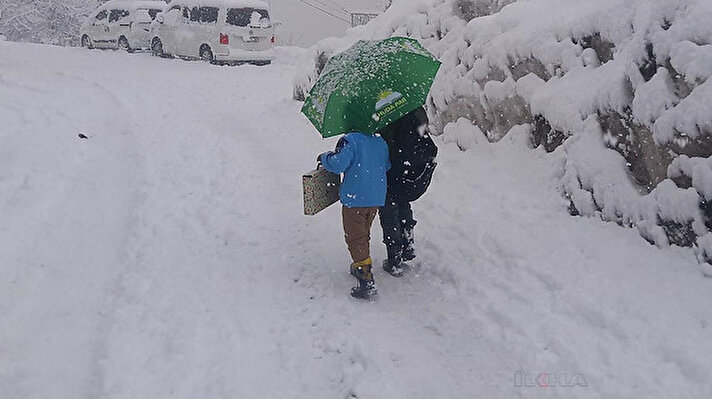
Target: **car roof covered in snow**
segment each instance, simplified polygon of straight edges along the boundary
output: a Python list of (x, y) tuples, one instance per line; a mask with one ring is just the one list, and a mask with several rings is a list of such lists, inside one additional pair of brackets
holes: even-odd
[(166, 4), (164, 1), (157, 0), (153, 1), (145, 0), (134, 1), (130, 0), (110, 0), (102, 5), (100, 8), (103, 9), (108, 9), (115, 8), (119, 7), (129, 9), (163, 9)]
[(143, 1), (138, 1), (132, 2), (136, 4), (138, 8), (156, 9), (160, 9), (165, 7), (166, 3), (163, 1), (149, 1), (141, 0)]
[(169, 3), (170, 6), (177, 5), (192, 6), (209, 6), (225, 8), (252, 8), (269, 10), (269, 4), (263, 1), (255, 0), (174, 0)]

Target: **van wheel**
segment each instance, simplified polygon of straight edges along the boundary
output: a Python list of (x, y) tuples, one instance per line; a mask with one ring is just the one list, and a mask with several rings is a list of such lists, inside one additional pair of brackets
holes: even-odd
[(152, 41), (151, 45), (151, 49), (154, 56), (162, 57), (165, 55), (163, 50), (163, 46), (161, 40), (158, 38), (154, 38)]
[(85, 48), (92, 49), (93, 47), (92, 43), (88, 35), (83, 35), (81, 39), (81, 46)]
[(134, 51), (133, 50), (130, 46), (128, 41), (126, 37), (122, 36), (118, 39), (118, 47), (119, 49), (130, 53)]
[(204, 61), (211, 63), (215, 62), (214, 61), (214, 56), (212, 51), (208, 45), (202, 45), (200, 49), (200, 58)]

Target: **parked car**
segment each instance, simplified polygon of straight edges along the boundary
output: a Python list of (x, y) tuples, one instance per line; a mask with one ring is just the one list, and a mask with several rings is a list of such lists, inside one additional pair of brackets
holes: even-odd
[(191, 59), (201, 59), (213, 63), (240, 63), (269, 64), (274, 58), (275, 34), (267, 3), (255, 0), (172, 0), (156, 18), (152, 25), (151, 49), (155, 55), (162, 56), (168, 55)]
[(163, 1), (140, 1), (112, 0), (100, 6), (85, 22), (80, 29), (81, 46), (89, 48), (110, 48), (131, 51), (139, 49), (150, 49), (150, 25), (157, 15), (167, 4)]

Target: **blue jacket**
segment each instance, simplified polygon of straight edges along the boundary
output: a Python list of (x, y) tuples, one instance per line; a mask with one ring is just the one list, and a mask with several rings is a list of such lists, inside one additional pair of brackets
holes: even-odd
[(385, 204), (387, 181), (386, 173), (390, 169), (389, 152), (387, 144), (380, 135), (368, 135), (358, 132), (345, 134), (337, 144), (336, 150), (325, 153), (320, 156), (321, 163), (330, 172), (339, 174), (344, 172), (344, 176), (340, 191), (340, 198), (343, 205), (349, 208), (360, 207), (379, 207)]

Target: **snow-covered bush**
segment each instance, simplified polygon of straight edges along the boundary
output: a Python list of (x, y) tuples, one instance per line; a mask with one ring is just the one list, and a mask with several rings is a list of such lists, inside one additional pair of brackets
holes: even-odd
[(468, 150), (474, 146), (487, 141), (487, 140), (480, 128), (475, 125), (468, 119), (464, 118), (460, 118), (457, 122), (450, 123), (445, 128), (443, 134), (444, 141), (447, 143), (456, 143), (460, 149), (464, 151)]
[(59, 45), (78, 45), (78, 33), (80, 25), (85, 19), (101, 2), (97, 0), (1, 0), (0, 5), (0, 31), (6, 36), (8, 40)]
[(645, 238), (658, 245), (699, 246), (701, 258), (712, 263), (712, 239), (707, 238), (712, 224), (709, 162), (712, 155), (712, 26), (712, 3), (708, 0), (543, 0), (514, 1), (498, 0), (396, 0), (388, 11), (365, 27), (350, 31), (344, 39), (322, 41), (311, 49), (303, 71), (295, 78), (295, 92), (306, 94), (318, 75), (314, 59), (325, 60), (360, 39), (380, 39), (396, 35), (416, 37), (443, 62), (427, 105), (435, 134), (444, 132), (449, 123), (465, 118), (478, 127), (490, 141), (500, 140), (513, 126), (532, 125), (532, 145), (564, 153), (566, 160), (562, 172), (562, 193), (570, 199), (572, 213), (598, 217), (638, 228)]

